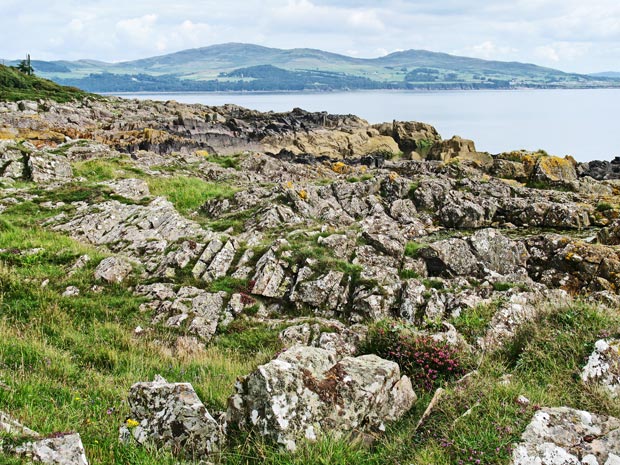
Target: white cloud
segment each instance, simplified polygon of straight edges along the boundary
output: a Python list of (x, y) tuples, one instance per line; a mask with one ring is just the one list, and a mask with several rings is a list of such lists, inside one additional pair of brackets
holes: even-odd
[[(619, 68), (620, 30), (620, 2), (615, 0), (507, 0), (388, 0), (381, 2), (362, 0), (178, 0), (172, 3), (167, 0), (139, 0), (132, 2), (112, 0), (29, 0), (27, 9), (22, 0), (3, 0), (3, 14), (0, 18), (0, 29), (6, 37), (21, 37), (15, 40), (0, 41), (0, 58), (15, 58), (30, 53), (40, 59), (66, 59), (89, 58), (111, 61), (128, 60), (223, 42), (247, 42), (282, 48), (307, 47), (360, 56), (377, 56), (391, 50), (415, 48), (457, 53), (484, 58), (534, 62), (567, 70), (584, 72)], [(37, 31), (37, 34), (21, 34), (25, 30)]]

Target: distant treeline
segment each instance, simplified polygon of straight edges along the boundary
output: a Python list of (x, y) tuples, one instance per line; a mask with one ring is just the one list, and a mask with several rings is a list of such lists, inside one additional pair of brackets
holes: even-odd
[(64, 79), (55, 79), (59, 84), (73, 86), (91, 92), (207, 92), (230, 91), (323, 91), (348, 90), (404, 89), (408, 90), (503, 89), (512, 88), (508, 80), (489, 80), (485, 82), (448, 82), (442, 79), (438, 79), (435, 73), (421, 71), (407, 75), (405, 80), (400, 82), (378, 82), (365, 77), (354, 76), (341, 73), (315, 70), (289, 71), (270, 65), (265, 65), (239, 69), (229, 73), (222, 73), (217, 80), (196, 80), (182, 79), (172, 74), (156, 76), (144, 74), (131, 75), (127, 74), (97, 73), (82, 78)]

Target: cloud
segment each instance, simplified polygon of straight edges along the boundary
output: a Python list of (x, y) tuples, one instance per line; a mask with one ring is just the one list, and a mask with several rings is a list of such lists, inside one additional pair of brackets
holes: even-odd
[[(17, 37), (21, 39), (0, 41), (0, 57), (17, 58), (29, 52), (40, 59), (66, 59), (89, 58), (111, 61), (128, 60), (224, 42), (247, 42), (282, 48), (307, 47), (368, 57), (381, 55), (385, 51), (414, 48), (457, 53), (484, 58), (526, 61), (573, 71), (585, 72), (618, 68), (618, 51), (620, 47), (620, 3), (616, 0), (507, 0), (387, 0), (237, 0), (178, 0), (174, 3), (162, 0), (138, 0), (131, 2), (116, 0), (3, 0), (3, 14), (0, 18), (0, 27), (5, 37)], [(24, 30), (38, 32), (34, 34), (23, 34)]]

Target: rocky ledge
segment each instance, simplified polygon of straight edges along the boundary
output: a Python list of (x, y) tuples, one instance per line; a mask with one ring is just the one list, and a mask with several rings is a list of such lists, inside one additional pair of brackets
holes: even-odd
[[(492, 155), (476, 151), (474, 142), (455, 137), (444, 141), (433, 127), (419, 122), (394, 122), (371, 126), (360, 118), (294, 110), (289, 113), (261, 113), (233, 106), (216, 107), (115, 99), (88, 100), (63, 106), (52, 102), (0, 103), (0, 211), (10, 212), (22, 205), (36, 206), (35, 225), (97, 248), (107, 256), (93, 265), (95, 286), (66, 288), (64, 298), (76, 298), (85, 292), (104, 293), (106, 285), (125, 287), (142, 300), (140, 311), (149, 317), (147, 326), (135, 328), (134, 338), (154, 339), (163, 350), (180, 357), (204, 351), (220, 333), (241, 320), (279, 329), (283, 351), (231, 386), (227, 411), (210, 413), (189, 383), (137, 380), (128, 397), (132, 423), (121, 427), (121, 441), (148, 444), (200, 458), (222, 452), (235, 430), (255, 434), (294, 451), (302, 441), (347, 436), (370, 442), (386, 430), (386, 425), (406, 416), (423, 388), (401, 373), (398, 363), (369, 352), (368, 333), (379, 322), (390, 321), (445, 349), (480, 356), (513, 340), (520, 328), (540, 317), (551, 304), (576, 299), (595, 303), (601, 312), (617, 312), (620, 304), (620, 174), (618, 161), (578, 163), (573, 159), (520, 151)], [(618, 420), (563, 408), (546, 408), (536, 413), (513, 456), (514, 464), (618, 463)], [(616, 400), (620, 387), (617, 340), (609, 338), (596, 342), (595, 351), (583, 364), (582, 383), (599, 388)], [(78, 437), (64, 436), (6, 449), (48, 463), (85, 463)], [(473, 338), (461, 332), (457, 322), (480, 307), (492, 308), (482, 331)], [(61, 462), (36, 451), (62, 439), (77, 462)], [(91, 257), (85, 254), (65, 270), (70, 274), (87, 267)], [(200, 189), (182, 199), (180, 180)], [(590, 435), (597, 440), (577, 447), (575, 440)], [(41, 251), (13, 250), (20, 257)]]

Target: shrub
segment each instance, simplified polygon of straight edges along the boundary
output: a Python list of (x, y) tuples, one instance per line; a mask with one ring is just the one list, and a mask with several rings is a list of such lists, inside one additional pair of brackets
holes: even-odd
[(415, 388), (431, 391), (446, 382), (462, 376), (466, 371), (466, 363), (457, 348), (451, 346), (445, 342), (435, 341), (431, 336), (414, 333), (398, 324), (382, 322), (371, 328), (363, 352), (375, 354), (383, 358), (396, 362), (400, 366), (402, 373), (409, 376)]

